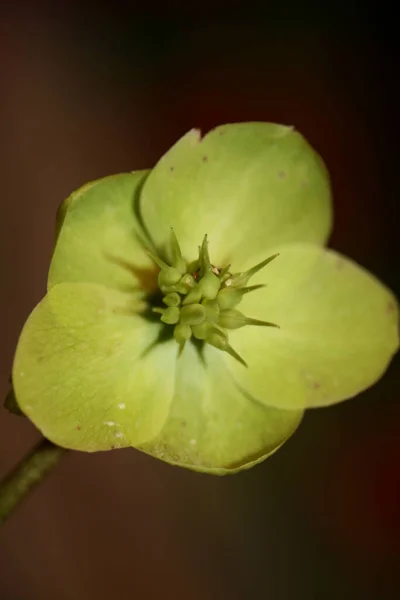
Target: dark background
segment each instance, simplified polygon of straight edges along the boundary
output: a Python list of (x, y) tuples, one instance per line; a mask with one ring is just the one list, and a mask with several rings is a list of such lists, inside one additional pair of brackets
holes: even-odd
[[(26, 316), (43, 295), (52, 245), (55, 210), (63, 198), (86, 181), (112, 173), (151, 166), (174, 141), (194, 125), (206, 129), (229, 121), (267, 120), (296, 126), (322, 154), (331, 172), (335, 199), (335, 230), (331, 245), (368, 267), (400, 295), (397, 209), (399, 184), (398, 145), (399, 136), (396, 23), (386, 6), (349, 2), (322, 5), (290, 0), (281, 7), (244, 2), (239, 10), (232, 5), (214, 15), (216, 2), (171, 3), (161, 9), (149, 2), (146, 9), (132, 2), (88, 6), (77, 2), (51, 8), (40, 2), (1, 9), (0, 50), (1, 72), (0, 123), (1, 216), (0, 221), (1, 306), (0, 397), (6, 394), (15, 345)], [(206, 599), (331, 600), (387, 600), (400, 596), (399, 576), (400, 524), (399, 357), (380, 383), (356, 399), (332, 408), (310, 411), (295, 436), (272, 458), (249, 472), (220, 479), (174, 468), (130, 449), (91, 455), (71, 453), (0, 531), (0, 600)], [(0, 408), (0, 476), (5, 475), (39, 436), (31, 425)]]

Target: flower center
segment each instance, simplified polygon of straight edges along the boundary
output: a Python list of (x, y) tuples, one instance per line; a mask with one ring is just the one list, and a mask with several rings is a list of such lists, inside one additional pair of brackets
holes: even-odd
[(247, 366), (244, 360), (229, 344), (228, 331), (246, 326), (268, 326), (277, 327), (276, 324), (247, 317), (237, 309), (244, 295), (260, 289), (263, 285), (247, 286), (251, 277), (279, 255), (277, 254), (271, 256), (247, 271), (240, 273), (231, 273), (229, 264), (221, 268), (212, 264), (209, 256), (207, 235), (205, 235), (196, 260), (190, 263), (183, 259), (179, 243), (172, 229), (167, 248), (168, 262), (149, 252), (150, 256), (160, 269), (158, 276), (158, 286), (163, 295), (162, 300), (163, 306), (152, 307), (152, 312), (159, 314), (162, 322), (174, 328), (173, 335), (181, 350), (190, 339), (200, 340), (228, 353), (244, 365)]

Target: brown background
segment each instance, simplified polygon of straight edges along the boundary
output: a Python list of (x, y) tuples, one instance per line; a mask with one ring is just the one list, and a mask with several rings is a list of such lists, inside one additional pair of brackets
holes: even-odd
[[(331, 171), (335, 196), (336, 226), (331, 245), (367, 266), (399, 294), (398, 245), (398, 133), (395, 32), (382, 6), (378, 14), (366, 4), (360, 13), (351, 2), (317, 11), (309, 4), (289, 2), (287, 12), (246, 7), (215, 18), (202, 3), (188, 11), (178, 6), (162, 14), (127, 3), (97, 6), (95, 11), (74, 2), (64, 8), (29, 5), (2, 9), (0, 39), (1, 83), (1, 215), (0, 222), (1, 302), (0, 397), (5, 396), (17, 336), (30, 310), (43, 295), (52, 242), (55, 210), (63, 198), (83, 182), (112, 173), (151, 166), (178, 137), (194, 125), (206, 130), (219, 123), (241, 120), (269, 120), (296, 125), (320, 151)], [(0, 600), (200, 599), (337, 600), (387, 600), (398, 596), (399, 516), (399, 358), (377, 386), (344, 405), (309, 413), (293, 439), (270, 460), (255, 469), (233, 477), (215, 478), (176, 469), (131, 450), (89, 455), (71, 453), (0, 531)], [(0, 409), (0, 477), (18, 460), (39, 436), (30, 424)]]

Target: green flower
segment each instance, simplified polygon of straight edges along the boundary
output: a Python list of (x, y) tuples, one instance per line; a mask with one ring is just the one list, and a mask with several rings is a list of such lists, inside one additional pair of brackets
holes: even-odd
[(397, 304), (389, 290), (356, 264), (323, 247), (331, 228), (330, 184), (324, 164), (299, 133), (288, 127), (262, 122), (220, 126), (201, 139), (198, 130), (189, 131), (151, 170), (111, 176), (89, 184), (72, 194), (61, 206), (58, 216), (58, 235), (50, 267), (47, 294), (31, 314), (20, 337), (13, 368), (13, 383), (19, 406), (48, 439), (65, 447), (87, 452), (132, 446), (168, 462), (208, 473), (224, 474), (252, 466), (275, 452), (295, 431), (306, 408), (330, 405), (356, 395), (380, 378), (398, 347)]

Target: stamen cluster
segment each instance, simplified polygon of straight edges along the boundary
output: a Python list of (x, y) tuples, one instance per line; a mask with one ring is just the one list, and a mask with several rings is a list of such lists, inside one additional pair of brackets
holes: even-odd
[(214, 266), (210, 261), (207, 235), (205, 235), (196, 260), (189, 264), (183, 257), (175, 234), (172, 229), (167, 250), (168, 263), (155, 254), (148, 252), (160, 269), (158, 276), (158, 284), (163, 296), (162, 301), (165, 307), (153, 307), (152, 312), (160, 314), (161, 322), (174, 327), (173, 334), (182, 351), (186, 343), (193, 337), (228, 353), (247, 367), (244, 359), (230, 346), (227, 331), (247, 326), (262, 326), (277, 327), (276, 324), (247, 317), (236, 308), (240, 303), (244, 295), (260, 289), (263, 285), (247, 286), (251, 277), (279, 255), (274, 254), (245, 272), (232, 274), (230, 271), (231, 265), (227, 265), (222, 268)]

